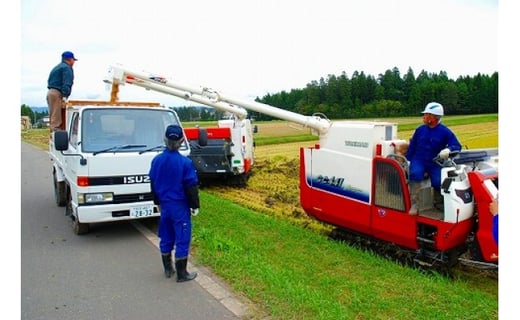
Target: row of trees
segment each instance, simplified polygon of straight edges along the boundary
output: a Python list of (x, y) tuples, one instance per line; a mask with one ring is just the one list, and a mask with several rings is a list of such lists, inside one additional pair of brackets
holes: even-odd
[[(350, 119), (361, 118), (411, 116), (419, 114), (428, 102), (436, 101), (444, 105), (446, 114), (454, 115), (460, 114), (498, 113), (498, 72), (491, 75), (461, 76), (455, 80), (449, 79), (445, 71), (438, 74), (423, 71), (416, 77), (411, 67), (402, 77), (398, 67), (385, 72), (376, 78), (363, 72), (354, 72), (350, 79), (344, 71), (339, 75), (330, 75), (317, 81), (311, 81), (305, 88), (293, 89), (289, 92), (283, 91), (278, 93), (268, 94), (256, 101), (305, 115), (310, 115), (316, 113), (322, 113), (331, 119)], [(181, 121), (196, 121), (215, 120), (222, 117), (222, 113), (211, 108), (175, 107)], [(49, 114), (35, 112), (28, 106), (24, 104), (22, 108), (22, 115), (28, 116), (35, 122)], [(250, 116), (258, 120), (269, 120), (273, 118), (258, 112), (249, 112)]]
[[(269, 94), (257, 100), (264, 103), (286, 109), (301, 114), (309, 115), (318, 112), (325, 114), (328, 118), (335, 119), (375, 117), (388, 117), (418, 115), (428, 102), (436, 101), (444, 105), (446, 114), (467, 114), (498, 113), (498, 73), (494, 72), (491, 76), (480, 74), (472, 77), (468, 76), (460, 77), (455, 80), (449, 79), (445, 71), (438, 74), (423, 71), (416, 77), (411, 67), (403, 77), (397, 67), (382, 74), (378, 78), (355, 71), (350, 79), (344, 71), (340, 76), (332, 75), (310, 83), (304, 89), (293, 89), (289, 92), (283, 91), (279, 93)], [(268, 116), (254, 113), (254, 118), (262, 120), (269, 120)]]

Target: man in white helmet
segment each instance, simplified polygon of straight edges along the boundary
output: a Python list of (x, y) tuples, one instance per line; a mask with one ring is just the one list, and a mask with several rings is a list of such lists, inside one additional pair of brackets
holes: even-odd
[(427, 172), (435, 193), (435, 202), (441, 201), (440, 190), (440, 185), (441, 167), (431, 160), (438, 156), (444, 159), (449, 157), (450, 151), (461, 151), (461, 145), (454, 133), (448, 128), (441, 123), (441, 118), (444, 114), (443, 106), (439, 103), (430, 101), (422, 112), (423, 116), (423, 124), (416, 129), (410, 141), (409, 147), (406, 156), (410, 163), (410, 178), (412, 194), (412, 206), (410, 213), (417, 213), (417, 198), (418, 186), (421, 181), (425, 179)]

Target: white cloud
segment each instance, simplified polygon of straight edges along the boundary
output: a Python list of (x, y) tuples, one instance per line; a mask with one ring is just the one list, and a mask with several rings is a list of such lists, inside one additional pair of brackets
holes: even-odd
[[(267, 93), (303, 87), (310, 81), (345, 71), (350, 76), (355, 70), (376, 76), (396, 66), (403, 74), (410, 66), (418, 74), (422, 69), (431, 72), (447, 71), (450, 77), (498, 71), (498, 8), (497, 1), (466, 1), (434, 0), (298, 1), (186, 1), (178, 2), (153, 0), (142, 2), (93, 0), (88, 2), (56, 0), (44, 1), (22, 0), (22, 103), (45, 106), (46, 82), (49, 70), (59, 61), (60, 53), (65, 50), (74, 51), (79, 60), (74, 66), (76, 77), (71, 98), (84, 99), (108, 94), (102, 81), (109, 64), (122, 63), (134, 69), (151, 71), (195, 85), (206, 85), (225, 92), (250, 99)], [(164, 95), (149, 95), (140, 88), (125, 88), (121, 89), (121, 98), (153, 98), (167, 104), (172, 103), (172, 98)]]

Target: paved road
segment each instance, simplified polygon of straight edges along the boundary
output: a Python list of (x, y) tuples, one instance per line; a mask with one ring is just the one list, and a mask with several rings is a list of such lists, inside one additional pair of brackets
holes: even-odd
[(237, 300), (200, 268), (190, 266), (191, 271), (198, 271), (200, 276), (194, 281), (179, 283), (164, 277), (156, 237), (139, 223), (113, 223), (94, 226), (89, 234), (78, 236), (72, 232), (71, 220), (64, 215), (64, 208), (55, 206), (51, 175), (51, 162), (47, 152), (22, 142), (21, 149), (21, 319), (35, 320), (42, 319), (56, 320), (109, 319), (135, 320), (152, 319), (241, 319), (247, 312), (247, 308)]

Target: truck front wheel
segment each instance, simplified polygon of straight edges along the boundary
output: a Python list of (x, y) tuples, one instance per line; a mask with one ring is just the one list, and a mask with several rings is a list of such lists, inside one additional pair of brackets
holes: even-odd
[(66, 209), (66, 215), (71, 217), (72, 221), (72, 227), (74, 234), (79, 235), (85, 234), (89, 232), (89, 224), (87, 223), (80, 223), (78, 220), (77, 216), (75, 216), (73, 212), (72, 201), (71, 195), (69, 193)]
[(80, 223), (77, 218), (73, 216), (72, 219), (73, 219), (73, 223), (72, 225), (74, 234), (79, 235), (85, 234), (89, 232), (89, 224), (85, 223)]
[(53, 177), (54, 187), (55, 199), (57, 206), (62, 207), (66, 205), (67, 203), (67, 198), (66, 185), (65, 181), (58, 181), (57, 178), (56, 172), (54, 172)]

